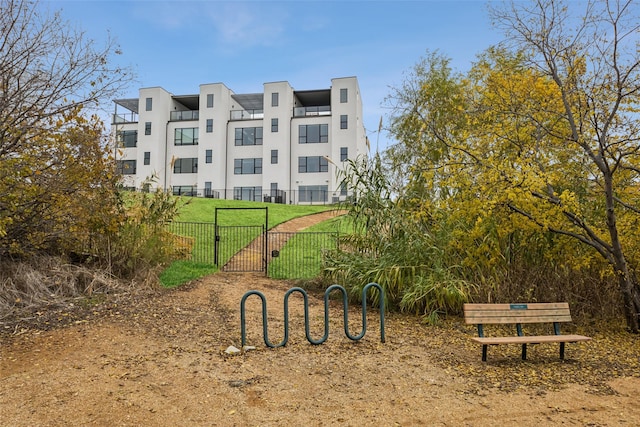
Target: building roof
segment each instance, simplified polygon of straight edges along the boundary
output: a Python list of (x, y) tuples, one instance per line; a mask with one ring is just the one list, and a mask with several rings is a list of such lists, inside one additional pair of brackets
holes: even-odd
[[(323, 106), (331, 104), (331, 89), (320, 89), (316, 90), (293, 91), (302, 106)], [(262, 110), (264, 107), (264, 93), (254, 93), (252, 94), (231, 94), (232, 99), (238, 103), (240, 107), (246, 110)], [(199, 110), (199, 95), (194, 95), (182, 95), (172, 96), (173, 99), (183, 105), (190, 110)], [(115, 99), (114, 101), (117, 105), (121, 106), (134, 113), (138, 113), (139, 98)]]
[(264, 103), (264, 93), (256, 93), (254, 94), (232, 94), (231, 96), (243, 109), (248, 110), (262, 110)]
[(331, 89), (323, 89), (321, 90), (315, 90), (295, 91), (294, 93), (295, 95), (303, 106), (322, 106), (331, 105)]
[(138, 112), (138, 103), (139, 99), (137, 98), (128, 98), (126, 99), (120, 99), (114, 100), (114, 103), (125, 108), (130, 111), (137, 114)]
[(199, 110), (199, 95), (184, 95), (172, 96), (173, 99), (178, 102), (184, 106), (189, 110)]

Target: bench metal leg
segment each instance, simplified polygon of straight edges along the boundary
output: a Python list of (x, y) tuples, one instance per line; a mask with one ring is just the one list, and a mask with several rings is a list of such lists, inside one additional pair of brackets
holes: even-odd
[(522, 360), (526, 360), (527, 352), (527, 344), (522, 344)]
[(483, 345), (482, 350), (482, 361), (485, 362), (486, 362), (487, 358), (487, 349), (488, 345)]
[(566, 343), (562, 342), (560, 344), (560, 359), (563, 360), (564, 360), (565, 354), (565, 344)]

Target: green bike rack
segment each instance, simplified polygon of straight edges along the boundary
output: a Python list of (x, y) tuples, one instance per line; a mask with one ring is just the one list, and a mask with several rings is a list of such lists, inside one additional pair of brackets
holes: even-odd
[(288, 341), (289, 333), (289, 298), (293, 293), (298, 292), (302, 294), (304, 303), (305, 333), (307, 339), (311, 344), (318, 345), (323, 343), (328, 339), (329, 333), (329, 296), (332, 291), (337, 290), (341, 292), (343, 299), (344, 330), (347, 337), (352, 340), (356, 341), (362, 339), (366, 332), (367, 321), (366, 316), (366, 298), (367, 292), (371, 287), (375, 287), (379, 293), (381, 342), (385, 343), (384, 320), (384, 304), (385, 298), (383, 289), (378, 283), (369, 283), (363, 288), (362, 295), (362, 331), (357, 335), (351, 335), (348, 326), (348, 303), (347, 292), (344, 287), (337, 285), (333, 285), (327, 288), (324, 294), (324, 336), (317, 340), (312, 338), (310, 333), (309, 318), (308, 295), (304, 289), (297, 287), (292, 288), (287, 291), (284, 296), (284, 338), (280, 343), (276, 344), (271, 343), (268, 337), (267, 302), (264, 294), (256, 290), (249, 291), (243, 295), (240, 305), (241, 329), (241, 346), (244, 348), (246, 344), (246, 325), (245, 304), (248, 297), (252, 295), (257, 295), (261, 300), (262, 306), (263, 335), (265, 344), (271, 348), (275, 348), (285, 346)]

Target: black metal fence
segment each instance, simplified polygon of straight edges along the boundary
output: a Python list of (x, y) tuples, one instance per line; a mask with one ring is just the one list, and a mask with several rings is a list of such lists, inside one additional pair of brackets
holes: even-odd
[[(326, 205), (353, 202), (353, 195), (350, 193), (345, 193), (341, 191), (332, 191), (314, 188), (303, 190), (264, 190), (260, 187), (241, 187), (230, 189), (196, 188), (198, 187), (187, 185), (174, 186), (166, 191), (178, 196), (211, 198), (215, 199), (232, 200), (240, 200), (260, 202), (280, 204)], [(138, 192), (151, 192), (151, 187), (139, 188), (128, 186), (121, 186), (123, 190)]]
[(272, 278), (287, 279), (307, 279), (315, 277), (320, 273), (323, 265), (323, 253), (328, 250), (336, 249), (338, 244), (338, 232), (268, 232), (268, 254), (267, 275)]
[(214, 264), (215, 234), (215, 224), (211, 223), (183, 222), (173, 222), (169, 224), (169, 231), (175, 235), (179, 245), (183, 246), (186, 252), (191, 254), (190, 260), (194, 262), (208, 264)]
[(322, 269), (322, 255), (325, 251), (336, 249), (338, 245), (338, 232), (265, 232), (263, 226), (217, 226), (212, 223), (174, 222), (168, 227), (188, 253), (192, 254), (190, 261), (218, 266), (222, 271), (252, 271), (265, 272), (269, 277), (287, 279), (299, 279), (316, 277)]

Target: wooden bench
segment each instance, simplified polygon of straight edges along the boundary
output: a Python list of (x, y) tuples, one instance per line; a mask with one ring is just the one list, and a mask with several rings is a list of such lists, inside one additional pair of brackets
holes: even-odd
[[(591, 340), (590, 337), (579, 335), (561, 335), (560, 330), (560, 323), (572, 321), (568, 303), (521, 303), (517, 304), (464, 304), (464, 311), (465, 324), (476, 324), (479, 336), (472, 339), (482, 344), (482, 361), (487, 361), (487, 349), (488, 345), (511, 344), (522, 344), (522, 359), (526, 361), (527, 344), (549, 343), (560, 342), (560, 359), (564, 359), (565, 343), (571, 343)], [(485, 337), (484, 325), (495, 325), (498, 324), (515, 324), (517, 336)], [(527, 336), (523, 334), (522, 324), (531, 324), (533, 323), (553, 323), (553, 335), (547, 335)]]

